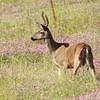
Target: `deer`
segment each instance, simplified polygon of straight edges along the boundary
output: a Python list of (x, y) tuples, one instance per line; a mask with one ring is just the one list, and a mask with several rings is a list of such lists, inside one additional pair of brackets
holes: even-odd
[(90, 45), (83, 42), (77, 43), (72, 44), (72, 45), (68, 43), (60, 43), (55, 41), (50, 30), (48, 26), (49, 25), (49, 21), (47, 15), (42, 12), (42, 16), (43, 22), (42, 24), (38, 23), (41, 27), (41, 30), (40, 30), (34, 34), (31, 38), (32, 41), (41, 40), (45, 40), (48, 48), (49, 50), (50, 55), (52, 56), (52, 60), (55, 65), (56, 65), (58, 69), (58, 73), (60, 76), (61, 72), (61, 69), (67, 70), (65, 69), (71, 68), (73, 71), (73, 75), (76, 75), (78, 70), (81, 66), (85, 66), (86, 63), (88, 66), (88, 68), (94, 80), (95, 80), (95, 67), (93, 61), (93, 56), (92, 49)]

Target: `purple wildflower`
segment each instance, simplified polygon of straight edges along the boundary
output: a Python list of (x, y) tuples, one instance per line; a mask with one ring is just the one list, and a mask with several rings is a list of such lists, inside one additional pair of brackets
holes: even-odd
[(39, 44), (34, 48), (34, 52), (43, 53), (46, 49), (46, 45), (40, 44)]
[(95, 58), (97, 59), (93, 59), (95, 60), (93, 61), (95, 65), (100, 66), (100, 58)]

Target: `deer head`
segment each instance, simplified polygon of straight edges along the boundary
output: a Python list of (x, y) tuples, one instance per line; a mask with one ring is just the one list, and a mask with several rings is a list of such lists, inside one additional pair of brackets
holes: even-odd
[(37, 22), (37, 25), (38, 23), (41, 28), (41, 30), (35, 33), (34, 36), (31, 37), (32, 42), (33, 41), (37, 40), (48, 39), (49, 37), (47, 33), (48, 33), (49, 29), (48, 30), (49, 21), (47, 15), (43, 14), (45, 13), (43, 11), (42, 14), (43, 24), (41, 24)]

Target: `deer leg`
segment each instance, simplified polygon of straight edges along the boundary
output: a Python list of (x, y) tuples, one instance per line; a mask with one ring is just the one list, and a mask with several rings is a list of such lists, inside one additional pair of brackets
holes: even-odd
[(92, 76), (94, 81), (95, 81), (95, 73), (94, 69), (90, 67), (89, 70)]
[(91, 49), (86, 49), (87, 56), (86, 57), (86, 62), (89, 67), (89, 70), (92, 76), (94, 81), (96, 80), (95, 77), (95, 68), (93, 62), (93, 55), (91, 51)]
[(89, 67), (89, 70), (92, 76), (94, 81), (95, 81), (95, 68), (93, 64), (93, 60), (92, 62), (89, 62), (87, 59), (87, 63)]
[(58, 77), (60, 80), (62, 76), (62, 72), (63, 70), (65, 74), (66, 72), (66, 70), (62, 67), (64, 66), (60, 66), (59, 68), (58, 66)]
[(58, 75), (60, 78), (61, 74), (61, 70), (62, 69), (58, 68)]
[(80, 61), (79, 60), (75, 60), (74, 64), (73, 73), (75, 75), (76, 75), (78, 70), (80, 66)]

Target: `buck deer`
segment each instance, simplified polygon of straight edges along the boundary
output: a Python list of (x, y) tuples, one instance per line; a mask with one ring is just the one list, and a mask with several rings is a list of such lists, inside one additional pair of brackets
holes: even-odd
[(45, 40), (47, 43), (47, 45), (49, 49), (51, 56), (52, 54), (53, 62), (58, 66), (59, 72), (61, 68), (62, 69), (73, 68), (73, 74), (76, 75), (77, 71), (79, 68), (80, 67), (86, 65), (84, 64), (88, 64), (91, 75), (92, 74), (94, 80), (95, 78), (95, 68), (93, 62), (93, 56), (91, 48), (88, 44), (84, 43), (79, 43), (71, 45), (68, 44), (70, 43), (59, 43), (54, 40), (52, 35), (48, 27), (49, 23), (48, 17), (43, 13), (42, 12), (42, 16), (44, 23), (45, 24), (40, 24), (40, 25), (42, 28), (43, 29), (34, 34), (35, 35), (31, 37), (32, 42), (33, 41), (38, 40), (45, 39)]

